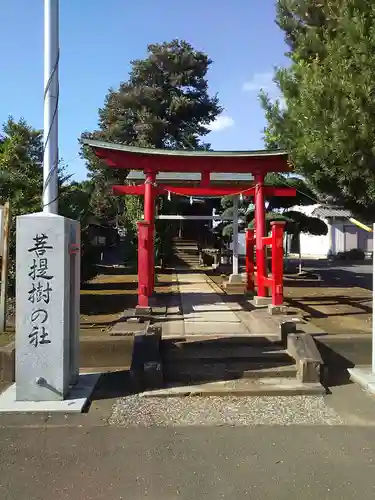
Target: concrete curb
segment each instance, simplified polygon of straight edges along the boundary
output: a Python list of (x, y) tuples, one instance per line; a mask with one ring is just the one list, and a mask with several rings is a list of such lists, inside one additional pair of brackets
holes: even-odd
[(161, 335), (161, 328), (150, 325), (147, 325), (143, 332), (138, 332), (134, 337), (132, 356), (132, 360), (130, 372), (134, 389), (138, 391), (142, 391), (150, 389), (157, 389), (163, 386), (163, 376), (162, 363), (160, 351)]
[(323, 361), (312, 336), (308, 334), (297, 334), (293, 333), (288, 335), (287, 340), (287, 351), (291, 357), (295, 358), (297, 370), (297, 380), (304, 383), (317, 383), (321, 382), (322, 369)]
[[(89, 337), (80, 337), (80, 367), (86, 370), (98, 369), (104, 367), (110, 368), (112, 367), (117, 370), (121, 367), (127, 369), (131, 366), (133, 353), (134, 336), (93, 336)], [(12, 342), (0, 348), (0, 382), (14, 382), (15, 378), (15, 343)]]
[(0, 348), (0, 382), (13, 382), (15, 379), (15, 342), (12, 342)]

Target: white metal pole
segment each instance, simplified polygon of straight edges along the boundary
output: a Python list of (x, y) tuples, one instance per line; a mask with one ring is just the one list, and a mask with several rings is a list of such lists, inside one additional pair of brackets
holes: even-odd
[[(373, 293), (372, 299), (373, 297), (372, 304), (372, 374), (375, 375), (375, 309), (375, 256), (375, 243), (373, 240), (373, 266), (372, 270), (373, 276)], [(373, 234), (375, 234), (375, 223), (373, 226)]]
[(59, 53), (59, 0), (45, 0), (44, 21), (44, 140), (43, 181), (43, 212), (57, 214), (58, 210), (58, 111), (59, 86), (58, 75)]
[(232, 271), (233, 275), (238, 275), (238, 268), (239, 270), (238, 263), (238, 223), (239, 223), (238, 219), (238, 215), (239, 197), (237, 194), (233, 199), (233, 269)]

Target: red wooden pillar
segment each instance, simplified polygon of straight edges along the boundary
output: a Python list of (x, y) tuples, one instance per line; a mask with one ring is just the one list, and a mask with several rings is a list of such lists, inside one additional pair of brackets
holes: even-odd
[(272, 305), (279, 306), (283, 304), (283, 239), (284, 229), (285, 223), (281, 221), (275, 221), (271, 223), (272, 233)]
[(147, 267), (148, 271), (148, 290), (150, 296), (153, 293), (154, 289), (154, 246), (155, 224), (155, 201), (156, 193), (155, 182), (156, 176), (155, 172), (145, 172), (146, 176), (145, 183), (144, 206), (144, 221), (149, 224), (148, 255)]
[(255, 286), (254, 279), (254, 242), (255, 244), (254, 237), (254, 231), (248, 228), (246, 231), (246, 241), (245, 239), (246, 245), (245, 247), (246, 251), (246, 262), (247, 284), (247, 291), (250, 292), (254, 291)]
[(149, 257), (149, 243), (150, 227), (149, 223), (144, 221), (137, 222), (138, 228), (138, 307), (144, 308), (149, 306), (149, 269), (148, 265)]
[(256, 186), (255, 187), (255, 226), (256, 248), (257, 283), (258, 292), (257, 293), (259, 297), (266, 297), (268, 290), (264, 283), (263, 279), (266, 275), (266, 265), (265, 250), (262, 239), (265, 235), (265, 207), (264, 184), (264, 175), (258, 175), (255, 175)]

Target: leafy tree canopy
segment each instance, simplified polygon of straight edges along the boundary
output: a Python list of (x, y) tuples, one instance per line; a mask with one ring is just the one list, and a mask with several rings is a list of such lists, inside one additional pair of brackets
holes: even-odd
[(285, 34), (286, 40), (290, 47), (291, 67), (277, 71), (275, 78), (285, 99), (286, 106), (271, 101), (266, 94), (260, 95), (268, 123), (265, 133), (265, 141), (268, 148), (280, 147), (288, 150), (297, 172), (303, 175), (313, 188), (319, 192), (331, 197), (367, 219), (374, 218), (375, 200), (375, 94), (374, 89), (375, 55), (375, 3), (371, 0), (278, 0), (277, 22)]
[[(9, 201), (13, 218), (10, 235), (10, 284), (12, 287), (14, 283), (15, 261), (15, 216), (41, 211), (42, 207), (43, 173), (43, 132), (32, 127), (23, 119), (15, 121), (11, 116), (4, 125), (0, 137), (0, 205)], [(77, 220), (83, 225), (89, 212), (90, 182), (79, 183), (69, 181), (70, 177), (66, 173), (64, 168), (61, 164), (59, 172), (59, 213)]]

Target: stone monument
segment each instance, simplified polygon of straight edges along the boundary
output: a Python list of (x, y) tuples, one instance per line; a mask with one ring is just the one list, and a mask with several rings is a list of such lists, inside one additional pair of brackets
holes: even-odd
[(55, 214), (47, 213), (35, 213), (17, 217), (16, 274), (16, 383), (0, 396), (0, 411), (80, 411), (99, 376), (79, 376), (79, 336), (80, 250), (80, 226), (78, 222)]

